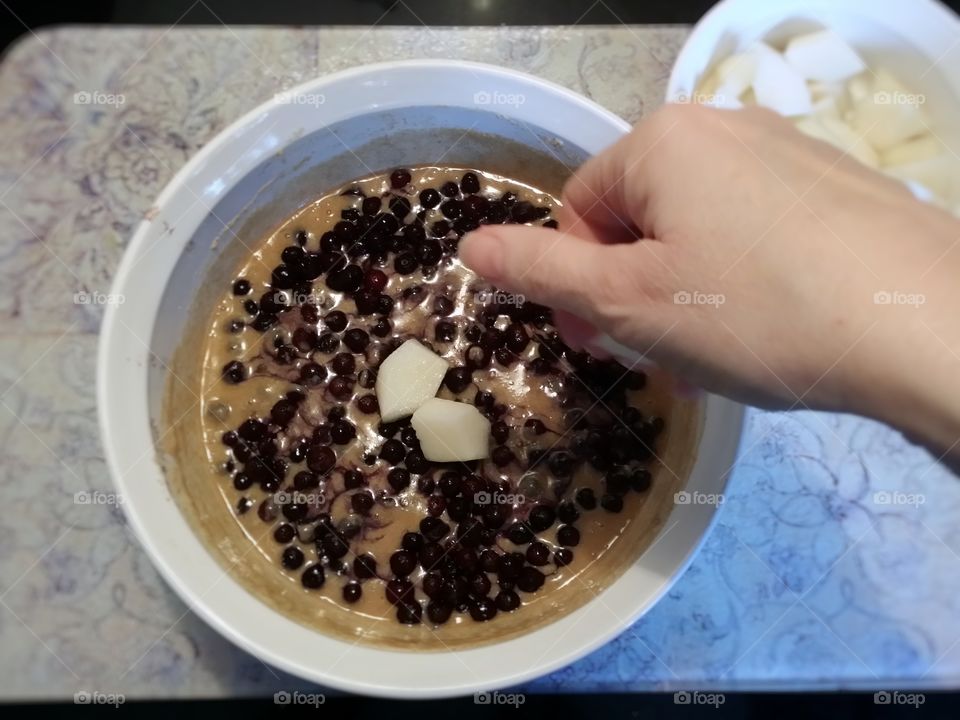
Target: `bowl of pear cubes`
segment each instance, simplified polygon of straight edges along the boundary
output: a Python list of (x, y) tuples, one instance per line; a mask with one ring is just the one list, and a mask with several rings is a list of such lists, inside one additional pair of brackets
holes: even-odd
[(668, 84), (668, 102), (693, 102), (733, 110), (753, 105), (766, 107), (792, 120), (803, 133), (832, 144), (864, 164), (903, 182), (920, 198), (960, 216), (960, 19), (935, 0), (886, 0), (883, 4), (866, 0), (722, 0), (697, 24), (677, 59)]

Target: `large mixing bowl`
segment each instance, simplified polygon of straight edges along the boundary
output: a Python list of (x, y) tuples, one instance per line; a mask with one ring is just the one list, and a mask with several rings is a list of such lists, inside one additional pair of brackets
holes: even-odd
[[(361, 67), (325, 77), (278, 95), (225, 129), (175, 176), (133, 238), (119, 268), (113, 290), (127, 300), (106, 310), (99, 352), (98, 395), (101, 427), (108, 463), (131, 525), (158, 569), (189, 606), (227, 638), (267, 662), (317, 683), (355, 692), (396, 697), (439, 697), (499, 688), (539, 676), (574, 661), (623, 631), (660, 598), (681, 574), (713, 522), (715, 504), (676, 504), (659, 537), (627, 571), (595, 598), (572, 613), (523, 636), (457, 652), (401, 652), (346, 642), (304, 627), (274, 611), (235, 582), (193, 530), (172, 497), (163, 469), (155, 429), (159, 427), (168, 368), (197, 298), (215, 284), (209, 278), (228, 277), (245, 250), (240, 238), (259, 238), (321, 193), (359, 176), (401, 165), (436, 164), (479, 167), (520, 178), (549, 173), (556, 184), (583, 160), (607, 147), (630, 128), (624, 121), (573, 92), (538, 79), (500, 68), (463, 62), (411, 61)], [(742, 426), (742, 407), (710, 396), (703, 401), (703, 419), (697, 455), (685, 487), (692, 493), (721, 494), (735, 457)]]

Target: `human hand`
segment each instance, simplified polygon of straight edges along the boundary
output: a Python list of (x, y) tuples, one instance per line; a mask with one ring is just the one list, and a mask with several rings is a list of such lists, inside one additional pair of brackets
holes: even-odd
[(960, 326), (952, 318), (957, 303), (960, 254), (950, 252), (960, 235), (960, 223), (946, 213), (916, 201), (903, 186), (874, 172), (830, 146), (802, 135), (787, 121), (761, 108), (732, 112), (687, 105), (665, 107), (640, 123), (629, 135), (587, 163), (567, 182), (559, 212), (560, 231), (519, 226), (484, 226), (461, 241), (460, 256), (468, 266), (505, 290), (522, 293), (557, 310), (561, 333), (575, 348), (583, 344), (585, 326), (599, 329), (696, 385), (764, 407), (805, 407), (852, 411), (878, 417), (945, 449), (960, 433), (960, 410), (956, 406), (960, 356)]

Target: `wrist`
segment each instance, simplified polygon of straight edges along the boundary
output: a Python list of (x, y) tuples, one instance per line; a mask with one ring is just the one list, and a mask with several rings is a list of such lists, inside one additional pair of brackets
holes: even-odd
[(867, 354), (854, 382), (856, 396), (851, 405), (856, 411), (887, 423), (900, 430), (911, 440), (927, 447), (937, 456), (948, 454), (960, 456), (960, 323), (955, 322), (960, 306), (960, 253), (950, 253), (960, 236), (960, 222), (937, 211), (928, 216), (929, 224), (917, 223), (926, 240), (936, 239), (937, 255), (920, 253), (916, 265), (905, 263), (898, 268), (891, 288), (878, 291), (873, 299), (875, 323), (864, 348)]

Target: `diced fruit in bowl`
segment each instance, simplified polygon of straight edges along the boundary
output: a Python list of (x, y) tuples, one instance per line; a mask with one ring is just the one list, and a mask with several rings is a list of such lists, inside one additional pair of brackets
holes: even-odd
[(757, 103), (788, 117), (806, 115), (812, 112), (812, 103), (810, 91), (803, 76), (785, 60), (782, 55), (763, 43), (759, 43), (753, 50), (755, 61), (755, 71), (752, 83), (752, 87)]
[(411, 423), (416, 432), (424, 457), (435, 462), (467, 461), (485, 458), (488, 454), (491, 425), (489, 420), (472, 404), (437, 398), (431, 398), (421, 405), (413, 415)]
[(417, 340), (408, 340), (387, 357), (380, 366), (376, 382), (376, 394), (383, 422), (391, 422), (410, 415), (427, 400), (435, 396), (449, 367), (447, 362)]
[(868, 68), (859, 55), (834, 32), (826, 29), (793, 38), (787, 45), (784, 54), (785, 60), (807, 80), (833, 83), (841, 81), (858, 74)]
[(781, 52), (762, 41), (721, 60), (700, 84), (694, 97), (714, 106), (731, 110), (746, 104), (757, 104), (794, 119), (799, 130), (808, 135), (833, 145), (859, 161), (904, 182), (919, 197), (960, 215), (960, 159), (937, 135), (935, 126), (923, 107), (926, 97), (913, 91), (889, 70), (869, 67), (857, 51), (832, 30), (826, 29), (792, 37)]

